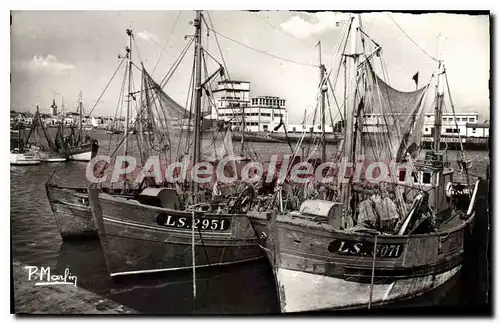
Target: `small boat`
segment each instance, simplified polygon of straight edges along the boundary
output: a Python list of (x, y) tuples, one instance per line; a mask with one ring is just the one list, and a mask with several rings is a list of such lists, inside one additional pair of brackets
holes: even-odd
[(10, 153), (10, 164), (13, 165), (32, 165), (39, 164), (41, 161), (40, 157), (37, 152), (34, 152), (30, 150), (25, 150), (17, 148), (14, 148)]
[(39, 164), (41, 161), (38, 151), (30, 148), (26, 148), (23, 141), (21, 137), (21, 132), (18, 132), (18, 147), (11, 150), (10, 155), (10, 165), (32, 165)]

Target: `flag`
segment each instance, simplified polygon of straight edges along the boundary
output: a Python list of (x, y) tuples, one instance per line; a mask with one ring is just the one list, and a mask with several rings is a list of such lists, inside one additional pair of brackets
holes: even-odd
[(411, 78), (413, 79), (415, 83), (417, 88), (418, 88), (418, 82), (419, 72), (418, 72)]

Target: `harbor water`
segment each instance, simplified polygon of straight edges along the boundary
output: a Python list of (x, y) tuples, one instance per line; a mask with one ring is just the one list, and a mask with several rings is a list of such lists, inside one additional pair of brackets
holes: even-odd
[[(62, 163), (44, 163), (32, 166), (11, 166), (11, 213), (12, 257), (14, 261), (41, 267), (50, 267), (55, 273), (63, 273), (67, 267), (78, 279), (78, 286), (101, 296), (112, 300), (141, 313), (152, 314), (264, 314), (280, 312), (272, 271), (266, 260), (233, 266), (210, 269), (197, 270), (196, 300), (193, 299), (192, 273), (188, 271), (161, 275), (125, 278), (113, 282), (108, 275), (99, 240), (72, 242), (62, 242), (55, 223), (47, 198), (44, 185), (55, 170), (52, 181), (60, 185), (86, 186), (85, 172), (86, 162), (72, 162)], [(272, 154), (290, 154), (290, 149), (287, 143), (248, 143), (265, 161)], [(471, 304), (467, 293), (462, 287), (471, 285), (464, 283), (465, 277), (459, 279), (458, 283), (445, 297), (440, 303), (448, 305)], [(476, 176), (485, 177), (489, 158), (489, 151), (470, 152), (469, 156), (474, 158), (470, 173)], [(107, 139), (109, 135), (103, 134), (92, 135), (99, 140), (100, 146), (99, 155), (108, 153)], [(452, 166), (456, 167), (455, 159), (456, 151), (449, 151), (449, 156)], [(328, 146), (328, 152), (334, 151), (336, 146)]]

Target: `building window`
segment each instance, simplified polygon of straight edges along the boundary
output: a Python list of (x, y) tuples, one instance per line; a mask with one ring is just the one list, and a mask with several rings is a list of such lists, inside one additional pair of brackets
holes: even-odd
[(469, 122), (474, 122), (475, 120), (475, 118), (471, 117), (469, 117)]
[(268, 125), (263, 125), (263, 130), (266, 131), (268, 130)]
[(448, 128), (444, 131), (447, 133), (452, 133), (453, 131), (453, 129), (449, 128)]
[(462, 121), (467, 122), (467, 117), (463, 117), (465, 118), (462, 118)]
[(454, 130), (453, 128), (453, 133), (459, 133), (459, 129), (455, 128)]

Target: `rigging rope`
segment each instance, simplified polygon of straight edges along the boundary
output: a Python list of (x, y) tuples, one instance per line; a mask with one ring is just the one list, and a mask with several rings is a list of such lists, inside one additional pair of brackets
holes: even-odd
[(401, 31), (411, 42), (425, 54), (430, 58), (435, 61), (438, 62), (439, 60), (435, 58), (418, 45), (402, 28), (392, 17), (388, 12), (387, 14), (388, 16)]
[(262, 17), (256, 13), (254, 12), (250, 12), (254, 15), (263, 21), (270, 26), (277, 30), (283, 34), (288, 36), (306, 45), (311, 46), (308, 43), (298, 38), (297, 38), (290, 34), (286, 33), (283, 32), (282, 29), (279, 28), (270, 22), (266, 19)]
[(317, 68), (320, 66), (311, 64), (303, 63), (288, 59), (269, 53), (266, 52), (252, 47), (248, 45), (233, 39), (229, 37), (219, 33), (212, 29), (210, 29), (211, 31), (228, 40), (240, 45), (257, 52), (261, 54), (269, 56), (280, 60), (299, 65), (313, 67)]
[(163, 53), (167, 52), (166, 49), (167, 46), (172, 36), (179, 19), (182, 12), (183, 11), (179, 11), (171, 31), (165, 43), (165, 46), (161, 49), (164, 49), (161, 51), (157, 61), (151, 73), (151, 74), (155, 74), (154, 73), (163, 55)]
[(119, 70), (126, 57), (123, 57), (114, 73), (113, 74), (111, 78), (108, 82), (103, 91), (99, 97), (89, 113), (90, 116), (91, 114), (97, 105), (107, 89), (114, 78)]

